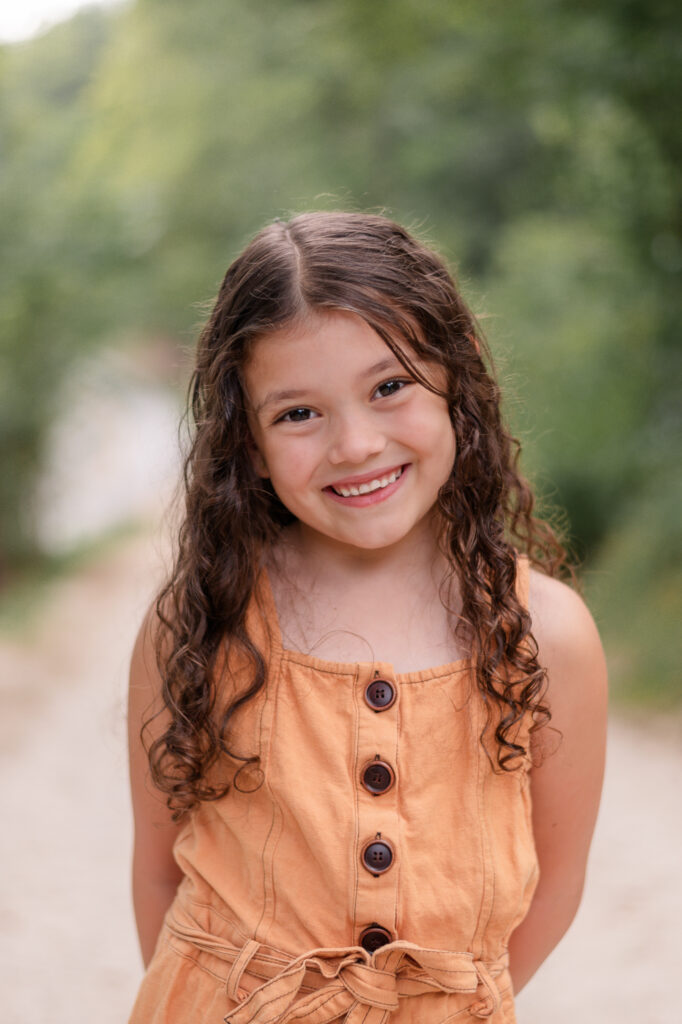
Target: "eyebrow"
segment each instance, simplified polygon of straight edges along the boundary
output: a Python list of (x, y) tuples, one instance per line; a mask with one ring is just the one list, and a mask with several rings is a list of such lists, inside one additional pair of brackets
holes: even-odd
[(282, 401), (293, 401), (305, 398), (309, 393), (305, 390), (283, 390), (281, 391), (275, 391), (267, 393), (263, 401), (256, 406), (254, 410), (257, 415), (260, 412), (267, 406), (278, 403)]
[[(299, 401), (306, 398), (310, 392), (304, 389), (286, 389), (288, 390), (272, 391), (267, 393), (263, 400), (254, 410), (257, 416), (266, 406), (286, 401)], [(395, 355), (392, 355), (383, 359), (362, 371), (360, 378), (370, 377), (386, 370), (392, 370), (399, 366), (404, 369)]]

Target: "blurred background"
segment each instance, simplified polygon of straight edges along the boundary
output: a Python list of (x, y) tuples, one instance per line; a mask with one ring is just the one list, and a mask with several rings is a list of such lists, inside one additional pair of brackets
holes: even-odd
[[(9, 4), (0, 22), (0, 449), (0, 649), (4, 706), (3, 757), (17, 786), (6, 807), (19, 825), (3, 841), (13, 867), (4, 908), (14, 997), (11, 1021), (55, 1019), (56, 1005), (70, 1006), (64, 1020), (122, 1021), (139, 972), (129, 916), (123, 706), (126, 662), (137, 622), (164, 565), (161, 513), (178, 469), (177, 430), (197, 328), (228, 264), (257, 229), (271, 219), (314, 208), (382, 211), (416, 230), (446, 256), (489, 338), (507, 396), (507, 417), (525, 442), (525, 467), (547, 508), (564, 520), (588, 601), (602, 632), (611, 670), (620, 809), (610, 834), (632, 878), (653, 856), (631, 839), (643, 819), (627, 820), (638, 784), (644, 813), (680, 766), (681, 487), (679, 472), (680, 273), (682, 266), (680, 89), (681, 8), (667, 0), (389, 0), (147, 0), (95, 4)], [(108, 957), (78, 1004), (72, 1002), (79, 957), (88, 961), (104, 919), (118, 912)], [(48, 967), (36, 994), (35, 966), (25, 961), (38, 929), (63, 958)], [(643, 920), (617, 890), (596, 949), (611, 943), (614, 906), (642, 940)], [(630, 969), (648, 956), (635, 941), (617, 968), (633, 983)], [(665, 845), (673, 840), (656, 830), (673, 817), (661, 806), (647, 827)], [(647, 918), (646, 929), (664, 931), (671, 900)], [(645, 788), (646, 768), (659, 754), (668, 758)], [(650, 993), (642, 1020), (660, 1021)], [(616, 1019), (584, 1011), (581, 1021)], [(614, 862), (604, 847), (606, 875)]]

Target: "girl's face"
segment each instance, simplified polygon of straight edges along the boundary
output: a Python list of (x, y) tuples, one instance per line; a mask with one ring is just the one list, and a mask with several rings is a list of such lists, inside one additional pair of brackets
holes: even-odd
[[(376, 550), (397, 544), (421, 530), (437, 498), (438, 491), (450, 475), (455, 457), (455, 439), (446, 401), (415, 381), (375, 331), (361, 317), (344, 311), (313, 315), (302, 323), (270, 333), (256, 341), (244, 372), (254, 447), (254, 463), (260, 476), (269, 478), (282, 503), (315, 538), (358, 549)], [(406, 344), (405, 352), (435, 385), (442, 383), (442, 369), (420, 361)]]

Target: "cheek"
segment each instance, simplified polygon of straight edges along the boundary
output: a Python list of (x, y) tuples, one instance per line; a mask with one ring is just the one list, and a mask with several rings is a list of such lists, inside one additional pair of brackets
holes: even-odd
[(445, 483), (452, 473), (456, 455), (456, 442), (454, 432), (451, 430), (446, 436), (441, 432), (438, 440), (434, 440), (434, 452), (436, 460), (434, 471), (438, 478), (440, 487)]
[(290, 490), (308, 482), (317, 464), (313, 446), (299, 439), (294, 444), (280, 444), (272, 447), (268, 460), (272, 478), (274, 484), (284, 490)]
[(434, 472), (438, 477), (440, 486), (445, 483), (452, 471), (456, 455), (456, 441), (454, 429), (447, 411), (435, 410), (433, 414), (424, 418), (420, 434), (419, 427), (415, 427), (415, 435), (421, 438), (422, 450), (432, 456), (432, 464)]
[(258, 476), (262, 478), (268, 478), (270, 474), (266, 460), (261, 449), (253, 438), (252, 435), (248, 442), (248, 452), (253, 468)]
[(454, 429), (446, 406), (428, 404), (419, 408), (415, 408), (409, 419), (405, 424), (405, 431), (407, 436), (424, 450), (444, 453), (451, 450), (454, 459), (455, 440)]

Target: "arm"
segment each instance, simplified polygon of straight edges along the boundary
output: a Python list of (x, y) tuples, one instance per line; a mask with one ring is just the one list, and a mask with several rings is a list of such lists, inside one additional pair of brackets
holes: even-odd
[(598, 808), (603, 778), (607, 711), (607, 680), (605, 659), (595, 624), (580, 597), (560, 582), (533, 571), (530, 588), (530, 610), (539, 651), (539, 661), (548, 671), (547, 700), (552, 716), (551, 723), (530, 738), (534, 764), (531, 772), (534, 836), (541, 874), (529, 913), (512, 935), (509, 946), (512, 977), (516, 993), (523, 987), (566, 932), (578, 909), (583, 889), (588, 854)]
[[(156, 790), (150, 779), (147, 755), (140, 737), (141, 724), (149, 717), (150, 709), (160, 706), (161, 681), (156, 664), (151, 631), (154, 616), (150, 611), (143, 623), (136, 641), (131, 661), (128, 712), (129, 761), (134, 821), (134, 844), (132, 877), (134, 910), (141, 949), (145, 967), (151, 959), (165, 913), (171, 903), (182, 875), (172, 856), (172, 846), (181, 827), (173, 822), (163, 794)], [(149, 737), (155, 737), (163, 731), (168, 716), (161, 714), (150, 726)]]

